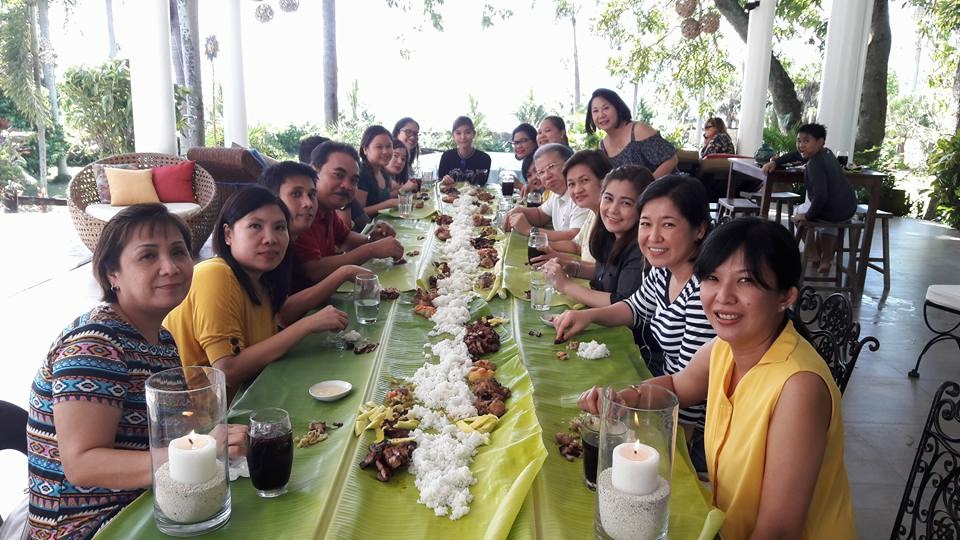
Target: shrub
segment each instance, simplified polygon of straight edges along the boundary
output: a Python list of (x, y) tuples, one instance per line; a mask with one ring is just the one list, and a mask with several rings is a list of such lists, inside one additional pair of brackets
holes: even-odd
[(82, 144), (96, 147), (99, 157), (134, 151), (134, 138), (129, 68), (126, 60), (114, 60), (95, 67), (72, 67), (65, 72), (63, 81), (60, 87), (63, 107), (68, 125), (79, 133)]

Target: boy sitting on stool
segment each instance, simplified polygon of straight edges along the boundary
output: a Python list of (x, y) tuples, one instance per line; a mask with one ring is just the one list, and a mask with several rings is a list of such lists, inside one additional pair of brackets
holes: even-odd
[[(763, 172), (768, 175), (779, 166), (800, 161), (805, 162), (804, 181), (806, 192), (806, 202), (797, 207), (793, 220), (800, 226), (797, 238), (803, 238), (805, 233), (805, 222), (816, 221), (839, 223), (849, 220), (856, 212), (858, 202), (853, 188), (847, 179), (840, 164), (832, 151), (825, 147), (826, 129), (823, 125), (812, 123), (803, 125), (798, 130), (796, 146), (798, 150), (771, 160), (763, 166)], [(837, 236), (839, 232), (837, 228), (821, 227), (814, 246), (806, 246), (805, 249), (815, 249), (814, 265), (817, 265), (820, 273), (828, 272), (837, 247)]]

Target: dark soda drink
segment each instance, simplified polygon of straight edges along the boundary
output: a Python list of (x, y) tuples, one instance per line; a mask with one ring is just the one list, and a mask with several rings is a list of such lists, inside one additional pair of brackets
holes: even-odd
[(256, 489), (260, 491), (273, 491), (281, 489), (288, 483), (291, 473), (293, 458), (293, 436), (291, 431), (281, 434), (264, 434), (267, 436), (250, 436), (247, 458), (251, 481)]
[(542, 203), (540, 202), (530, 201), (528, 200), (525, 205), (529, 208), (533, 208), (540, 207)]
[(592, 490), (596, 490), (596, 484), (599, 452), (598, 443), (598, 433), (584, 430), (582, 434), (584, 469), (584, 481), (587, 487)]
[(528, 261), (530, 261), (534, 258), (539, 256), (543, 253), (537, 248), (535, 247), (528, 246)]
[(840, 154), (842, 155), (837, 156), (838, 161), (841, 166), (844, 167), (847, 165), (848, 161), (848, 156), (846, 155)]
[(501, 183), (502, 195), (505, 197), (510, 197), (513, 195), (515, 186), (513, 181), (508, 181)]

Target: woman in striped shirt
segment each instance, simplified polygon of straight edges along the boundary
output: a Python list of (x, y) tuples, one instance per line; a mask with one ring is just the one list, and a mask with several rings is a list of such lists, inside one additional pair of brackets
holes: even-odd
[[(684, 368), (701, 346), (716, 335), (703, 312), (700, 296), (700, 282), (693, 272), (693, 262), (709, 227), (709, 212), (706, 192), (702, 184), (692, 177), (670, 175), (654, 182), (645, 190), (637, 204), (640, 215), (638, 243), (645, 257), (654, 268), (645, 276), (640, 289), (628, 298), (605, 307), (562, 313), (555, 321), (557, 339), (566, 340), (576, 335), (592, 323), (608, 326), (629, 326), (654, 339), (649, 343), (652, 354), (647, 354), (648, 367), (654, 375), (673, 374)], [(700, 404), (680, 410), (680, 419), (685, 425), (695, 464), (702, 455), (702, 439), (704, 420), (704, 405)]]

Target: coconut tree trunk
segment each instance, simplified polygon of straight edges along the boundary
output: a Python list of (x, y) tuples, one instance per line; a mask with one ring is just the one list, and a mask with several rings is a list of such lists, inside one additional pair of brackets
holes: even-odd
[(891, 47), (891, 37), (888, 0), (874, 0), (874, 5), (871, 24), (871, 37), (867, 51), (859, 117), (859, 124), (855, 147), (855, 153), (858, 161), (869, 163), (876, 159), (885, 134), (887, 105), (887, 92), (888, 64)]
[[(42, 87), (37, 22), (37, 6), (35, 1), (29, 1), (28, 5), (29, 27), (29, 36), (31, 52), (31, 59), (34, 77), (34, 84), (38, 90)], [(47, 162), (46, 147), (45, 118), (35, 123), (37, 132), (38, 150), (38, 193), (40, 197), (47, 197)]]
[(336, 24), (335, 13), (335, 0), (323, 0), (323, 86), (324, 120), (327, 125), (337, 124), (338, 116), (338, 108), (337, 95), (338, 87), (337, 78)]
[(106, 16), (108, 40), (109, 52), (109, 59), (115, 59), (119, 51), (116, 39), (113, 14), (113, 0), (105, 0)]
[[(46, 87), (51, 108), (51, 117), (54, 124), (62, 128), (62, 120), (56, 83), (54, 62), (48, 60), (43, 62), (43, 82)], [(40, 36), (43, 43), (50, 44), (49, 11), (49, 0), (38, 0), (37, 7), (37, 16)], [(66, 159), (66, 151), (58, 157), (57, 168), (57, 177), (65, 177), (69, 175)], [(53, 55), (46, 55), (48, 59)]]
[(570, 17), (572, 26), (573, 36), (573, 50), (574, 72), (574, 114), (578, 111), (581, 105), (580, 71), (579, 64), (579, 54), (577, 41), (576, 22), (576, 10), (573, 10)]
[[(771, 53), (771, 58), (768, 90), (771, 96), (776, 113), (782, 129), (795, 125), (802, 121), (802, 104), (798, 97), (794, 82), (776, 56)], [(749, 15), (738, 0), (715, 0), (715, 4), (719, 12), (732, 26), (744, 43), (746, 43)]]
[(187, 144), (192, 147), (204, 146), (204, 112), (203, 107), (198, 25), (198, 5), (196, 0), (177, 0), (177, 10), (179, 21), (179, 38), (182, 54), (182, 63), (185, 87), (189, 90), (186, 100), (185, 108), (186, 130), (185, 135)]

